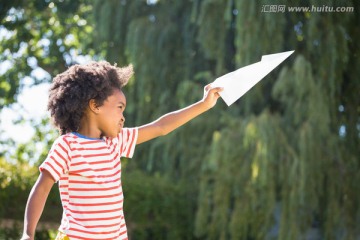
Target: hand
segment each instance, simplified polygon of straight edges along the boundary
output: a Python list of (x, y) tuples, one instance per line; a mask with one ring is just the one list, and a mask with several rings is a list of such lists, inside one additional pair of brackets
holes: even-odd
[(209, 84), (204, 87), (204, 93), (202, 101), (204, 102), (209, 109), (216, 105), (217, 100), (220, 96), (219, 92), (223, 91), (223, 88), (221, 87), (211, 87), (211, 84)]
[(34, 240), (34, 237), (30, 237), (29, 235), (24, 233), (21, 239), (19, 240)]

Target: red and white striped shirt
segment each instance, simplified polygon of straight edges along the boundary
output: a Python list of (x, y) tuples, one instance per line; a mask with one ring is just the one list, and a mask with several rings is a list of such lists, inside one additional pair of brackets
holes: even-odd
[(132, 157), (136, 144), (138, 133), (137, 128), (123, 128), (117, 138), (90, 139), (75, 133), (70, 133), (60, 136), (54, 143), (46, 159), (40, 167), (40, 171), (47, 170), (58, 183), (63, 210), (63, 214), (61, 223), (59, 230), (67, 235), (71, 240), (76, 239), (107, 239), (111, 240), (120, 239), (127, 239), (127, 231), (123, 211), (123, 196), (121, 180), (121, 164), (120, 157)]

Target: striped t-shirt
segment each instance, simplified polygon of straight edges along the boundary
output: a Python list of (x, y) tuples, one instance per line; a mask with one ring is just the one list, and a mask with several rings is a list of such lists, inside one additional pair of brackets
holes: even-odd
[(71, 240), (76, 239), (107, 239), (111, 240), (120, 239), (127, 239), (127, 231), (123, 211), (123, 196), (121, 180), (121, 164), (120, 157), (132, 157), (136, 144), (138, 132), (137, 128), (123, 128), (117, 138), (90, 139), (75, 133), (70, 133), (60, 136), (54, 143), (46, 159), (40, 167), (40, 171), (47, 170), (58, 183), (59, 187), (63, 210), (63, 214), (61, 223), (59, 230), (67, 235)]

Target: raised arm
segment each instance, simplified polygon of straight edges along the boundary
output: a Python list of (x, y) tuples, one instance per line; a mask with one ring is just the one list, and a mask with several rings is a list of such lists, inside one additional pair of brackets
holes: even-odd
[(218, 98), (220, 97), (219, 92), (222, 91), (222, 88), (212, 88), (210, 84), (204, 87), (204, 94), (203, 99), (189, 106), (184, 108), (164, 115), (155, 121), (145, 125), (139, 127), (139, 131), (138, 135), (137, 144), (139, 144), (160, 136), (166, 135), (167, 134), (186, 123), (197, 116), (213, 107), (216, 103)]
[(39, 220), (44, 208), (46, 200), (51, 189), (54, 183), (54, 181), (50, 174), (45, 169), (40, 175), (37, 181), (32, 189), (30, 194), (28, 200), (25, 211), (24, 224), (24, 231), (21, 240), (34, 240), (36, 226)]

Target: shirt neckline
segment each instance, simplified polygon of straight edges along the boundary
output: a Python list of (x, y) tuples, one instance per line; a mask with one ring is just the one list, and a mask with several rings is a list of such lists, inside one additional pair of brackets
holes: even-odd
[(81, 138), (89, 140), (91, 140), (104, 141), (104, 139), (102, 138), (93, 138), (85, 136), (77, 132), (73, 132), (71, 133), (80, 138)]

